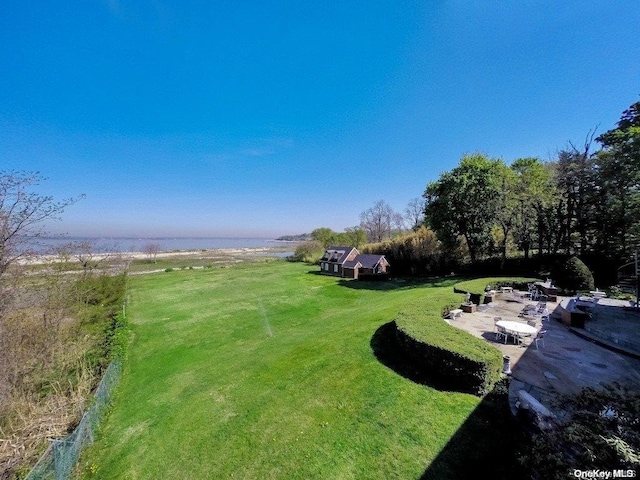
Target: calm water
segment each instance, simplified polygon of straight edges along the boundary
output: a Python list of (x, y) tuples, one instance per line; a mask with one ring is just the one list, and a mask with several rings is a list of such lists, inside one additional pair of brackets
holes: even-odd
[(44, 251), (73, 242), (91, 242), (97, 251), (126, 252), (138, 252), (143, 250), (144, 246), (151, 243), (159, 245), (162, 251), (191, 250), (226, 248), (249, 248), (272, 247), (294, 245), (290, 242), (283, 242), (265, 238), (98, 238), (76, 237), (53, 237), (51, 238), (40, 238), (39, 243), (39, 249)]

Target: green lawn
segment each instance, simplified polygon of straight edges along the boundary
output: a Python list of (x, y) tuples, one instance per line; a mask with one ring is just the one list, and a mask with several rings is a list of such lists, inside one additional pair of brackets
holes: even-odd
[(388, 367), (394, 359), (379, 360), (371, 346), (387, 344), (376, 337), (408, 302), (419, 300), (436, 309), (461, 297), (453, 292), (454, 280), (419, 284), (351, 282), (316, 274), (315, 268), (300, 264), (273, 262), (212, 269), (176, 271), (130, 278), (128, 315), (132, 325), (133, 337), (115, 402), (94, 444), (81, 459), (80, 468), (83, 478), (354, 479), (462, 478), (480, 468), (496, 477), (507, 478), (509, 437), (488, 401), (470, 395), (443, 392), (413, 382)]

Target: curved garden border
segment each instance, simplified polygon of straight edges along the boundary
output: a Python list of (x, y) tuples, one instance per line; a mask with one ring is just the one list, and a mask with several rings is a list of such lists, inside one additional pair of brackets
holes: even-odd
[(464, 331), (450, 325), (437, 313), (428, 311), (416, 304), (397, 314), (395, 321), (397, 340), (401, 347), (418, 367), (425, 372), (436, 384), (444, 389), (482, 396), (490, 392), (496, 382), (500, 379), (503, 362), (501, 351)]

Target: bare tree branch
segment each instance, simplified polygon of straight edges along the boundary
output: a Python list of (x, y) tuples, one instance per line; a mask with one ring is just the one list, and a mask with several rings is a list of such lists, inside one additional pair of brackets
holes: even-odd
[(59, 202), (55, 202), (51, 196), (42, 196), (29, 190), (39, 184), (42, 178), (38, 172), (4, 171), (0, 173), (0, 278), (4, 275), (9, 267), (20, 259), (32, 255), (35, 240), (45, 235), (44, 225), (45, 221), (58, 219), (66, 207), (76, 202), (84, 196)]

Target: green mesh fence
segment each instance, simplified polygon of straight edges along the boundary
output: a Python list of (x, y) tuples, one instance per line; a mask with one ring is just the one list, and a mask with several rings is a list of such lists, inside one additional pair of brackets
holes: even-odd
[(73, 432), (62, 440), (54, 440), (24, 480), (41, 480), (45, 479), (60, 480), (67, 480), (70, 476), (74, 466), (79, 457), (80, 453), (85, 446), (93, 442), (93, 436), (109, 404), (112, 393), (119, 379), (121, 370), (121, 361), (117, 360), (109, 365), (97, 389), (91, 406), (84, 414), (79, 424)]

